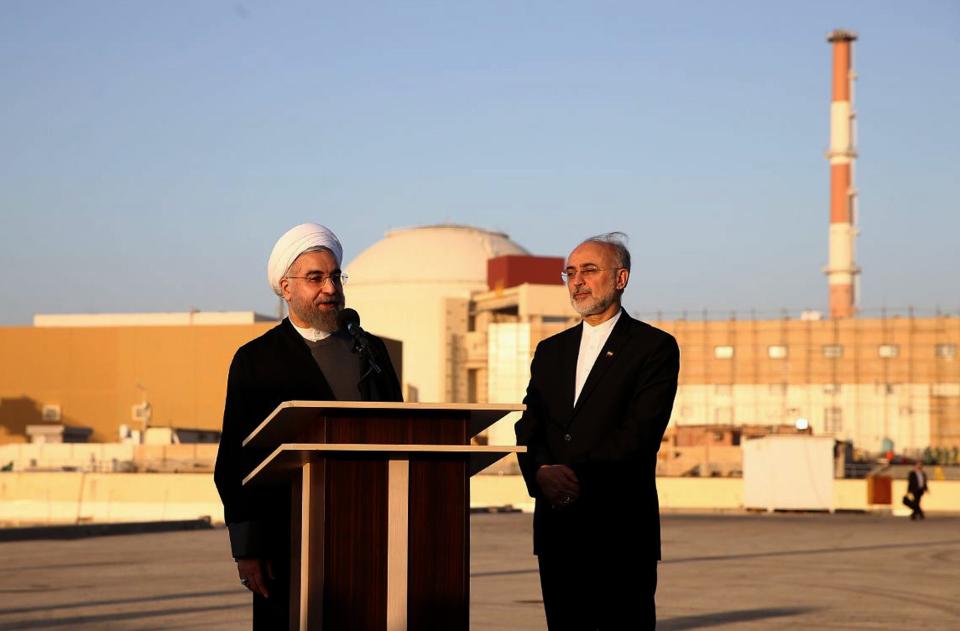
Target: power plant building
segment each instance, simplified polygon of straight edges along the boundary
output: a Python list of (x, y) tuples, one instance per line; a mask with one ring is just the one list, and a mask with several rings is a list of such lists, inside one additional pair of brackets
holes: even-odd
[[(954, 314), (823, 319), (809, 312), (802, 316), (765, 319), (643, 318), (677, 337), (682, 353), (680, 384), (672, 419), (678, 425), (781, 425), (804, 421), (818, 434), (831, 435), (871, 452), (960, 446), (960, 319)], [(462, 402), (516, 402), (522, 399), (537, 342), (579, 322), (559, 277), (563, 258), (531, 256), (505, 235), (465, 226), (441, 226), (393, 232), (349, 264), (348, 304), (359, 311), (366, 329), (402, 343), (391, 345), (408, 400)], [(220, 426), (227, 371), (234, 350), (276, 324), (251, 312), (243, 314), (162, 314), (36, 317), (36, 327), (0, 327), (0, 442), (25, 442), (27, 425), (53, 423), (92, 428), (94, 441), (115, 442), (120, 425), (137, 427), (137, 412), (148, 401), (154, 426), (217, 430)], [(513, 440), (509, 422), (493, 427), (489, 441), (499, 443)], [(400, 242), (397, 252), (382, 244)]]
[[(676, 336), (682, 352), (680, 384), (671, 423), (677, 425), (749, 426), (790, 424), (847, 441), (868, 452), (916, 453), (928, 447), (960, 448), (960, 317), (938, 311), (918, 316), (912, 311), (866, 317), (857, 297), (860, 270), (854, 260), (857, 214), (853, 164), (856, 157), (853, 94), (852, 32), (837, 29), (827, 36), (833, 48), (829, 158), (828, 318), (813, 311), (771, 318), (642, 318)], [(505, 234), (462, 225), (436, 225), (392, 231), (347, 264), (346, 303), (359, 311), (365, 329), (391, 340), (391, 356), (402, 378), (406, 401), (510, 403), (522, 400), (536, 343), (579, 322), (560, 278), (563, 258), (534, 256)], [(219, 429), (228, 366), (235, 349), (276, 324), (249, 312), (237, 314), (164, 314), (37, 316), (33, 327), (0, 327), (0, 442), (24, 442), (27, 426), (51, 422), (92, 428), (94, 441), (109, 441), (149, 403), (150, 422), (159, 426)], [(490, 442), (508, 444), (514, 437), (508, 421), (490, 428)]]

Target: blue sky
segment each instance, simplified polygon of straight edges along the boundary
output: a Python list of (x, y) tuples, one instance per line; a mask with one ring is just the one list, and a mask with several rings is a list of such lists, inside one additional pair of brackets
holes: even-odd
[(34, 312), (233, 310), (275, 311), (275, 301), (265, 281), (265, 262), (275, 239), (291, 225), (310, 220), (326, 223), (341, 236), (348, 260), (396, 227), (442, 222), (467, 223), (504, 231), (536, 254), (563, 255), (583, 236), (616, 229), (629, 233), (636, 266), (625, 302), (634, 311), (825, 309), (828, 205), (828, 123), (831, 57), (825, 33), (840, 26), (860, 33), (855, 49), (861, 236), (858, 243), (864, 307), (960, 308), (960, 204), (956, 190), (960, 172), (960, 2), (477, 2), (469, 3), (165, 2), (6, 2), (0, 7), (0, 325), (28, 324)]

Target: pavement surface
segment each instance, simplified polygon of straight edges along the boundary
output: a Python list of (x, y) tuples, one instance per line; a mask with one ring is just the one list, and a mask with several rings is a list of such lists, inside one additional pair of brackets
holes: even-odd
[[(664, 552), (658, 595), (659, 630), (708, 629), (960, 629), (960, 517), (931, 517), (921, 522), (886, 516), (851, 514), (776, 514), (768, 515), (667, 515), (663, 516)], [(0, 629), (243, 629), (250, 625), (250, 598), (237, 581), (224, 529), (97, 537), (75, 540), (14, 541), (0, 544)], [(473, 514), (471, 629), (545, 629), (535, 559), (530, 555), (531, 516), (520, 514)]]

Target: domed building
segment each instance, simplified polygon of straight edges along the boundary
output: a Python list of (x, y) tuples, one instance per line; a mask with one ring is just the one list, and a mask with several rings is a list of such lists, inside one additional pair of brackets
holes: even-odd
[[(470, 371), (467, 353), (486, 355), (486, 346), (479, 340), (474, 340), (476, 348), (469, 351), (470, 333), (476, 331), (477, 310), (474, 299), (492, 291), (490, 264), (491, 259), (503, 260), (549, 262), (549, 270), (556, 279), (548, 286), (554, 303), (565, 301), (565, 292), (559, 284), (559, 273), (563, 261), (530, 256), (527, 250), (502, 233), (465, 225), (435, 225), (389, 231), (381, 241), (361, 253), (345, 267), (350, 280), (346, 290), (347, 304), (360, 312), (362, 326), (369, 331), (404, 342), (402, 366), (405, 399), (409, 401), (474, 401), (487, 398), (468, 382), (479, 377)], [(515, 321), (518, 308), (514, 303), (513, 310)]]
[(443, 224), (388, 231), (383, 239), (361, 253), (349, 263), (346, 271), (350, 274), (350, 289), (352, 294), (357, 288), (385, 284), (409, 287), (444, 287), (468, 297), (471, 291), (487, 289), (487, 259), (507, 255), (530, 255), (527, 250), (510, 239), (506, 234), (465, 225)]

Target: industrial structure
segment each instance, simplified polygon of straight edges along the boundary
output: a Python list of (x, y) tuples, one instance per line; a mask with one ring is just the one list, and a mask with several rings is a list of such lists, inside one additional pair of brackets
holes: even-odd
[(362, 252), (345, 267), (351, 281), (345, 289), (347, 304), (358, 311), (364, 328), (390, 338), (404, 341), (404, 398), (409, 401), (453, 401), (464, 400), (457, 393), (463, 382), (451, 368), (456, 362), (456, 346), (450, 341), (467, 331), (469, 315), (467, 307), (472, 295), (488, 290), (487, 260), (503, 256), (528, 256), (528, 251), (504, 234), (468, 226), (436, 225), (388, 231), (383, 239)]
[[(676, 336), (682, 352), (680, 383), (671, 424), (726, 427), (796, 425), (849, 442), (866, 452), (918, 453), (927, 447), (960, 447), (960, 316), (943, 312), (866, 313), (859, 305), (854, 245), (856, 233), (856, 192), (853, 185), (854, 135), (851, 82), (853, 32), (838, 30), (829, 35), (834, 57), (830, 125), (829, 315), (811, 311), (767, 317), (644, 314), (644, 319)], [(346, 265), (351, 281), (345, 291), (348, 305), (359, 311), (365, 329), (395, 341), (388, 344), (408, 401), (515, 403), (523, 399), (536, 343), (579, 322), (560, 278), (563, 258), (534, 256), (503, 233), (462, 225), (439, 225), (394, 230)], [(275, 325), (272, 319), (246, 312), (226, 314), (214, 313), (36, 316), (33, 327), (0, 327), (0, 442), (26, 442), (26, 427), (49, 423), (92, 428), (94, 441), (115, 441), (121, 425), (136, 427), (147, 409), (153, 426), (219, 430), (228, 365), (236, 348)], [(509, 421), (490, 428), (490, 442), (507, 443), (514, 437)]]
[(960, 447), (960, 362), (956, 356), (960, 339), (960, 318), (944, 313), (920, 316), (909, 313), (874, 317), (822, 319), (815, 313), (771, 319), (711, 319), (707, 316), (662, 320), (651, 314), (651, 323), (676, 335), (682, 351), (681, 380), (672, 420), (677, 424), (755, 425), (808, 424), (816, 434), (831, 434), (869, 452), (918, 453), (927, 447)]
[(830, 143), (827, 157), (830, 163), (830, 212), (829, 257), (825, 272), (828, 278), (829, 294), (829, 310), (831, 318), (846, 318), (855, 316), (859, 297), (859, 270), (855, 262), (855, 248), (857, 208), (857, 195), (853, 179), (855, 152), (855, 115), (852, 109), (854, 72), (852, 68), (852, 44), (857, 38), (856, 34), (843, 30), (835, 30), (828, 35), (828, 40), (833, 46), (833, 67), (832, 96), (830, 116)]
[[(657, 313), (635, 315), (676, 335), (682, 352), (680, 384), (672, 419), (674, 425), (742, 426), (806, 423), (814, 432), (848, 440), (864, 451), (914, 453), (929, 447), (960, 447), (960, 318), (955, 314), (881, 314), (877, 317), (823, 318), (816, 311), (770, 318), (712, 317), (706, 313), (669, 318)], [(347, 287), (348, 304), (359, 310), (368, 330), (398, 341), (391, 344), (394, 362), (401, 371), (407, 401), (518, 402), (524, 397), (532, 355), (539, 341), (579, 322), (559, 277), (562, 258), (531, 256), (502, 234), (465, 226), (440, 226), (390, 232), (382, 243), (399, 242), (403, 248), (373, 246), (348, 267), (353, 278), (364, 280)], [(50, 423), (93, 428), (92, 441), (115, 442), (121, 425), (134, 429), (148, 402), (153, 426), (219, 430), (227, 370), (234, 350), (276, 324), (252, 313), (193, 316), (161, 315), (37, 317), (37, 327), (0, 327), (0, 442), (24, 442), (27, 426)], [(512, 425), (505, 421), (491, 428), (490, 442), (510, 442)]]

